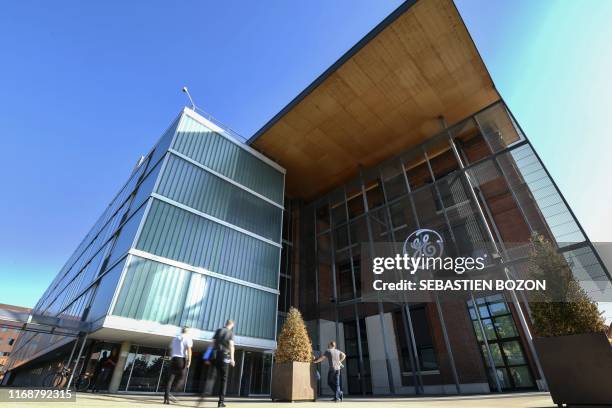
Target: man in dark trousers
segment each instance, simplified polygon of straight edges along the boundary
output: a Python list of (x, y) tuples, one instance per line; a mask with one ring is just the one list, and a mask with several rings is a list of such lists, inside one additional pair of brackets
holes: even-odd
[(339, 402), (343, 400), (343, 393), (341, 387), (340, 373), (343, 366), (342, 364), (346, 357), (345, 353), (337, 349), (335, 341), (330, 341), (328, 348), (323, 355), (313, 361), (314, 363), (318, 363), (326, 359), (329, 361), (328, 380), (328, 384), (334, 393), (334, 397), (332, 400), (335, 402)]
[(233, 332), (234, 324), (233, 320), (227, 320), (223, 328), (217, 329), (213, 337), (214, 343), (214, 347), (216, 355), (215, 360), (215, 365), (217, 372), (218, 382), (218, 395), (219, 399), (218, 403), (218, 407), (225, 407), (224, 401), (227, 383), (228, 371), (230, 364), (233, 368), (235, 364), (234, 355), (234, 336)]
[(173, 338), (170, 344), (170, 354), (171, 358), (170, 363), (170, 374), (164, 396), (164, 404), (169, 404), (171, 397), (174, 401), (175, 399), (170, 393), (175, 382), (180, 385), (182, 382), (185, 372), (185, 370), (189, 368), (191, 362), (192, 354), (193, 341), (188, 334), (188, 328), (184, 327), (181, 333)]

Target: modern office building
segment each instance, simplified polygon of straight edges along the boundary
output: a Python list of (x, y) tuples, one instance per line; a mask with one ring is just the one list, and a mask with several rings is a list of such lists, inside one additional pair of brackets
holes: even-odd
[[(568, 205), (494, 85), (452, 0), (406, 1), (308, 87), (244, 144), (225, 128), (185, 108), (149, 154), (139, 162), (132, 175), (37, 304), (33, 313), (83, 322), (78, 342), (67, 336), (25, 333), (11, 356), (9, 382), (15, 385), (36, 382), (58, 361), (77, 362), (78, 371), (90, 369), (103, 350), (122, 350), (110, 387), (112, 391), (163, 391), (167, 369), (166, 344), (182, 325), (193, 327), (198, 354), (207, 346), (213, 330), (230, 317), (237, 321), (238, 365), (230, 372), (230, 393), (244, 395), (268, 394), (277, 326), (291, 304), (301, 309), (316, 349), (321, 350), (334, 338), (348, 355), (343, 388), (350, 394), (470, 393), (537, 389), (543, 385), (538, 360), (530, 341), (528, 313), (520, 298), (497, 293), (460, 302), (373, 302), (362, 299), (360, 263), (362, 246), (383, 242), (401, 242), (420, 227), (440, 232), (451, 256), (471, 255), (483, 243), (493, 243), (504, 266), (518, 274), (526, 265), (504, 245), (527, 242), (532, 233), (543, 234), (558, 246), (577, 277), (609, 285), (609, 274)], [(197, 354), (185, 385), (185, 391), (206, 391), (206, 373)]]

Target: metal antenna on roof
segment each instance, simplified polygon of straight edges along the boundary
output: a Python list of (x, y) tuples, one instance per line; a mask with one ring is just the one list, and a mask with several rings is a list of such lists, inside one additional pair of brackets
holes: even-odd
[(182, 92), (186, 93), (190, 101), (192, 109), (193, 110), (195, 111), (196, 107), (196, 106), (191, 96), (187, 87), (185, 85), (182, 89)]

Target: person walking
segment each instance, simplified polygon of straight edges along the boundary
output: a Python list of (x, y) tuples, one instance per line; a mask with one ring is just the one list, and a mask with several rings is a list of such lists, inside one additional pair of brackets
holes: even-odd
[(116, 365), (118, 358), (118, 351), (115, 347), (111, 352), (111, 355), (109, 356), (107, 351), (103, 352), (101, 360), (99, 362), (100, 370), (96, 378), (92, 392), (98, 392), (101, 390), (108, 390), (109, 385), (111, 376), (114, 369)]
[(215, 358), (215, 364), (218, 380), (218, 407), (225, 407), (224, 401), (226, 390), (229, 366), (235, 366), (234, 354), (235, 350), (234, 345), (234, 336), (233, 332), (234, 324), (233, 320), (227, 320), (224, 327), (217, 329), (213, 337), (214, 342)]
[(91, 380), (92, 384), (91, 390), (93, 393), (97, 392), (100, 387), (100, 380), (101, 376), (102, 368), (108, 358), (108, 351), (103, 351), (100, 359), (96, 362), (93, 375)]
[(335, 341), (331, 341), (328, 346), (328, 348), (323, 355), (313, 361), (315, 364), (327, 359), (329, 361), (328, 380), (328, 384), (334, 394), (332, 401), (339, 402), (343, 400), (343, 392), (341, 388), (341, 383), (340, 374), (344, 364), (342, 364), (346, 357), (345, 353), (337, 349)]
[(191, 362), (193, 342), (188, 333), (188, 328), (183, 326), (181, 333), (173, 338), (170, 344), (170, 354), (171, 358), (170, 365), (170, 375), (166, 387), (164, 395), (164, 404), (169, 404), (172, 397), (174, 403), (177, 400), (170, 394), (173, 386), (181, 384), (184, 376), (185, 370), (189, 368)]

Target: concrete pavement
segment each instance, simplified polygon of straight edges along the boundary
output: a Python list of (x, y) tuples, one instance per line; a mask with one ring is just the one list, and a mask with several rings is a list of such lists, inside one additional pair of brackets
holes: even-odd
[[(556, 408), (548, 393), (526, 393), (522, 394), (491, 395), (481, 396), (444, 397), (368, 398), (347, 398), (343, 403), (335, 404), (328, 400), (321, 399), (317, 402), (300, 402), (297, 408), (316, 408), (327, 407), (346, 408), (369, 408), (383, 405), (387, 408), (511, 408)], [(98, 394), (78, 393), (76, 402), (59, 402), (55, 401), (26, 403), (22, 402), (0, 402), (0, 407), (7, 408), (29, 406), (40, 408), (107, 408), (111, 407), (126, 408), (151, 407), (161, 405), (163, 397), (159, 395)], [(273, 403), (268, 399), (258, 398), (228, 398), (226, 405), (230, 408), (281, 408), (288, 403)], [(209, 397), (204, 400), (193, 396), (179, 396), (177, 403), (171, 405), (178, 407), (201, 407), (211, 408), (216, 407), (216, 399)]]

